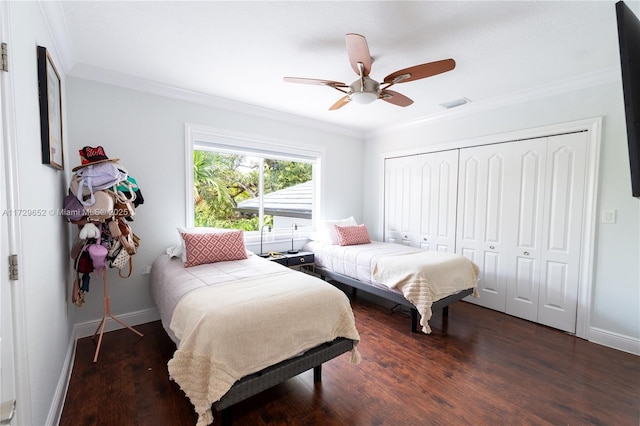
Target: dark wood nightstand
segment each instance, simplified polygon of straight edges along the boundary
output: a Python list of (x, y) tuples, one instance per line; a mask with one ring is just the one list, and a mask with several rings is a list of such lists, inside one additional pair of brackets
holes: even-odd
[(277, 257), (272, 256), (267, 259), (281, 264), (288, 267), (292, 268), (299, 269), (310, 267), (312, 268), (312, 272), (315, 268), (314, 255), (312, 252), (301, 251), (295, 254), (286, 253), (281, 253), (281, 256)]

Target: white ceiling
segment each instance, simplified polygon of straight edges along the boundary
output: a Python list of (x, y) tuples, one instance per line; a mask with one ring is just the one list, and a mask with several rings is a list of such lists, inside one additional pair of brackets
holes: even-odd
[[(517, 94), (565, 85), (575, 80), (588, 81), (606, 73), (610, 75), (619, 68), (614, 1), (535, 1), (461, 2), (439, 1), (334, 1), (254, 1), (176, 1), (162, 2), (62, 1), (61, 5), (69, 47), (66, 67), (69, 74), (87, 78), (108, 75), (111, 80), (138, 78), (199, 94), (242, 102), (267, 109), (300, 115), (360, 131), (365, 131), (437, 116), (445, 112), (440, 103), (464, 97), (473, 103), (458, 108), (471, 108)], [(350, 31), (366, 36), (374, 62), (370, 76), (379, 81), (395, 70), (435, 60), (454, 58), (458, 66), (445, 74), (394, 86), (395, 90), (413, 99), (415, 103), (405, 109), (380, 100), (368, 105), (349, 104), (335, 112), (327, 109), (343, 94), (328, 87), (284, 83), (282, 77), (289, 76), (329, 79), (350, 83), (357, 78), (348, 63), (344, 35)], [(637, 1), (625, 1), (636, 10), (640, 10)]]

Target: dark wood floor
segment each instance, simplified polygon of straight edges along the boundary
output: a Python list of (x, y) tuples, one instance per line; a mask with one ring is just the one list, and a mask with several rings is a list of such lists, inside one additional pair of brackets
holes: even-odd
[[(460, 425), (520, 424), (535, 425), (640, 425), (640, 357), (593, 344), (552, 329), (463, 302), (452, 304), (447, 321), (437, 312), (430, 323), (434, 333), (427, 335), (410, 333), (409, 319), (369, 300), (360, 298), (352, 303), (362, 341), (359, 347), (363, 361), (359, 366), (349, 365), (349, 355), (345, 354), (325, 364), (322, 383), (314, 387), (311, 370), (238, 405), (233, 411), (235, 425)], [(135, 327), (146, 336), (139, 338), (127, 329), (106, 333), (97, 365), (92, 362), (95, 345), (89, 337), (78, 341), (75, 363), (60, 425), (194, 425), (196, 419), (192, 406), (175, 383), (169, 380), (166, 365), (175, 348), (158, 321)], [(220, 416), (214, 412), (216, 426), (220, 424)]]

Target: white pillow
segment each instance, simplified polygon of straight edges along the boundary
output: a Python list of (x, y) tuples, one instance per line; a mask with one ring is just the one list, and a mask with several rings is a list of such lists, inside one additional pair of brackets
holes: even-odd
[(175, 257), (179, 257), (182, 258), (184, 252), (184, 248), (182, 243), (177, 245), (166, 248), (166, 254), (171, 258)]
[(318, 230), (322, 236), (321, 241), (334, 245), (338, 245), (339, 243), (337, 233), (335, 227), (336, 225), (341, 226), (353, 226), (357, 225), (357, 224), (353, 216), (345, 219), (337, 220), (325, 220), (320, 222)]

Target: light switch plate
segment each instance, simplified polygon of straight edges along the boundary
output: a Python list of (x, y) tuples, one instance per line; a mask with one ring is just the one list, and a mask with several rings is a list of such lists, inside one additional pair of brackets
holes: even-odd
[(602, 213), (601, 222), (604, 223), (611, 224), (615, 224), (616, 222), (616, 210), (604, 209), (603, 208)]

